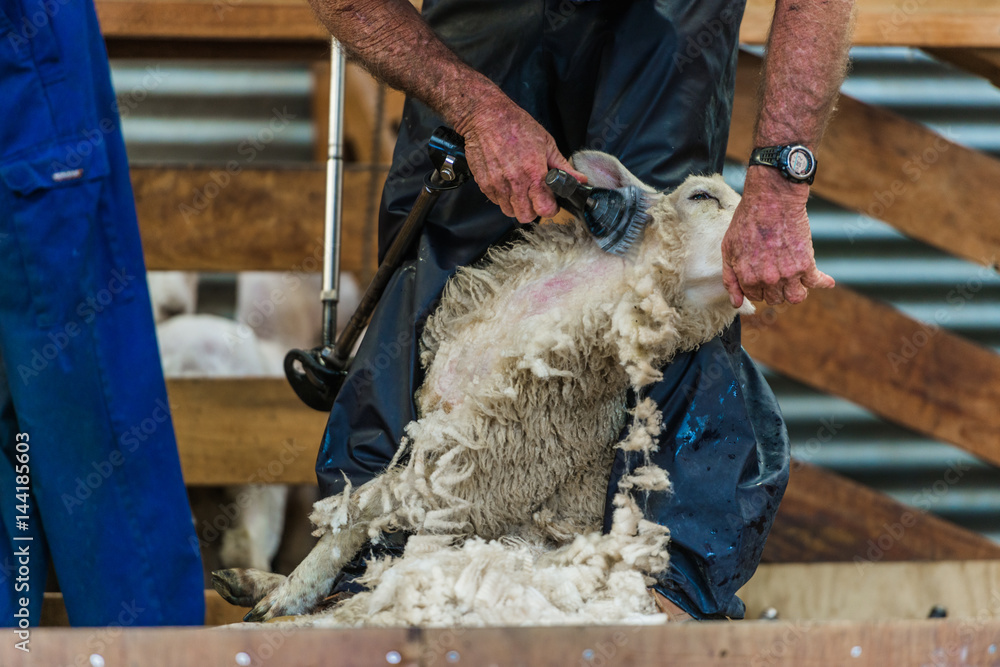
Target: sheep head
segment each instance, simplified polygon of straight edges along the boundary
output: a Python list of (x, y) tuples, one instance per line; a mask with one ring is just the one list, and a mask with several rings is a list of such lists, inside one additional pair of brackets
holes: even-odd
[(574, 166), (587, 175), (589, 185), (606, 188), (637, 187), (645, 194), (650, 218), (640, 243), (630, 257), (626, 282), (630, 286), (620, 304), (615, 318), (614, 331), (619, 343), (619, 353), (635, 387), (659, 378), (658, 365), (668, 360), (678, 351), (693, 348), (710, 339), (731, 322), (737, 313), (753, 313), (753, 308), (747, 300), (738, 311), (731, 306), (722, 278), (722, 241), (741, 197), (718, 176), (690, 176), (671, 193), (661, 193), (640, 181), (615, 158), (601, 152), (585, 151), (573, 155)]
[[(741, 198), (719, 175), (705, 176), (691, 175), (671, 193), (661, 193), (639, 180), (616, 157), (596, 151), (579, 151), (571, 157), (575, 167), (587, 175), (589, 185), (606, 188), (638, 187), (649, 203), (650, 221), (636, 257), (637, 265), (654, 263), (669, 269), (671, 283), (682, 285), (685, 298), (690, 304), (713, 305), (728, 298), (722, 279), (722, 241)], [(753, 307), (747, 299), (738, 312), (749, 315), (753, 312)]]

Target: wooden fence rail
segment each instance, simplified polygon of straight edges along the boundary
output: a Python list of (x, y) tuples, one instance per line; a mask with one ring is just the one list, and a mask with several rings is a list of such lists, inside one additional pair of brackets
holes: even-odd
[[(131, 55), (130, 48), (142, 50), (147, 57), (158, 47), (181, 55), (170, 43), (183, 42), (189, 46), (193, 43), (228, 42), (232, 51), (242, 51), (241, 45), (253, 44), (269, 46), (257, 58), (298, 52), (298, 57), (304, 54), (303, 46), (321, 50), (328, 39), (328, 32), (316, 19), (305, 0), (170, 0), (98, 0), (97, 7), (102, 28), (113, 54)], [(857, 0), (857, 16), (853, 38), (855, 45), (890, 45), (930, 47), (1000, 48), (1000, 6), (991, 0), (923, 0), (908, 2), (897, 0)], [(741, 41), (750, 44), (765, 43), (774, 5), (773, 0), (749, 0), (741, 29)]]
[(514, 628), (427, 629), (423, 628), (295, 629), (265, 625), (240, 631), (193, 629), (105, 629), (40, 629), (32, 632), (29, 654), (16, 649), (13, 640), (0, 644), (0, 663), (8, 667), (33, 667), (40, 665), (95, 664), (97, 654), (101, 664), (153, 667), (194, 667), (241, 664), (370, 666), (396, 663), (405, 667), (471, 665), (648, 665), (681, 664), (697, 667), (731, 667), (762, 664), (795, 667), (913, 665), (992, 664), (995, 660), (1000, 621), (989, 618), (977, 621), (944, 619), (913, 621), (800, 623), (784, 621), (711, 622), (642, 626), (589, 626)]

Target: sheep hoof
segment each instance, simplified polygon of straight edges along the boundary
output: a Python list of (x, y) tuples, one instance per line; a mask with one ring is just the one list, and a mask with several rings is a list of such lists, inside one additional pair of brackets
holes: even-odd
[(256, 601), (249, 600), (249, 596), (244, 588), (244, 581), (241, 575), (241, 571), (234, 569), (229, 569), (225, 570), (212, 571), (212, 581), (213, 587), (220, 595), (224, 599), (231, 604), (238, 606), (252, 606)]
[(265, 616), (269, 607), (260, 608), (256, 607), (244, 616), (243, 621), (248, 623), (255, 622), (261, 622), (265, 620)]
[(261, 600), (244, 616), (243, 622), (266, 622), (278, 617), (293, 615), (284, 606), (278, 602), (273, 592)]
[(314, 590), (304, 587), (301, 579), (295, 579), (294, 575), (288, 578), (283, 578), (281, 585), (275, 587), (265, 596), (257, 601), (254, 607), (244, 617), (244, 622), (265, 622), (281, 617), (295, 616), (306, 613), (315, 608), (319, 601)]
[(254, 607), (272, 591), (279, 587), (286, 578), (282, 575), (264, 572), (258, 570), (234, 568), (234, 569), (219, 570), (212, 572), (212, 579), (213, 587), (220, 595), (224, 599), (232, 605), (244, 607)]

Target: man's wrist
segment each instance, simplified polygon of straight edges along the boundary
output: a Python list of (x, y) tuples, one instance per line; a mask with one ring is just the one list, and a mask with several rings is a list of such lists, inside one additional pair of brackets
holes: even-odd
[(510, 101), (499, 87), (487, 78), (475, 71), (471, 71), (470, 76), (458, 86), (464, 90), (464, 95), (450, 99), (442, 114), (443, 118), (452, 125), (456, 132), (464, 136), (482, 110), (501, 105)]
[(795, 203), (803, 203), (809, 198), (809, 185), (803, 182), (799, 183), (788, 180), (775, 168), (762, 165), (750, 165), (747, 170), (744, 188), (744, 197), (748, 194), (768, 194)]

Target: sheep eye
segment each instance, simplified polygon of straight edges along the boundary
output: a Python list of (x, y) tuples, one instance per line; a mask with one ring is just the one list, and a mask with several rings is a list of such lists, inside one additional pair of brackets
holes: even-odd
[(713, 200), (719, 203), (719, 201), (717, 197), (711, 195), (704, 191), (697, 191), (689, 197), (689, 200)]

